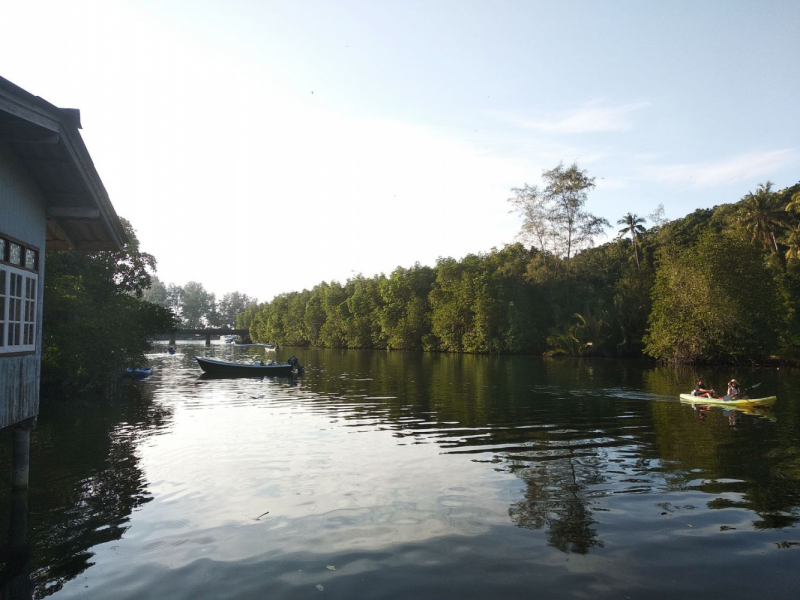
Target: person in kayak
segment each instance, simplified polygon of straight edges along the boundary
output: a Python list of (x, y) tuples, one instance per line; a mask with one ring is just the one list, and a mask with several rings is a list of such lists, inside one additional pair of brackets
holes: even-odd
[(715, 391), (711, 388), (706, 388), (703, 379), (699, 378), (696, 385), (694, 392), (693, 392), (695, 396), (702, 397), (711, 398), (715, 397)]
[(739, 399), (741, 396), (741, 390), (738, 382), (736, 379), (733, 379), (728, 383), (728, 387), (726, 396), (729, 396), (733, 400)]

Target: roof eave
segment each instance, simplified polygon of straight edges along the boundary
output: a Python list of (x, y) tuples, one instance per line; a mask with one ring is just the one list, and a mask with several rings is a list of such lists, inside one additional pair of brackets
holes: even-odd
[[(83, 241), (86, 249), (99, 250), (119, 250), (128, 242), (128, 238), (112, 204), (78, 129), (81, 125), (80, 120), (80, 112), (76, 109), (61, 109), (15, 85), (0, 76), (0, 111), (36, 126), (57, 134), (71, 165), (75, 170), (73, 176), (80, 180), (83, 193), (97, 210), (104, 239), (70, 240), (68, 236), (58, 243), (67, 241), (69, 246), (80, 250)], [(48, 208), (56, 205), (44, 190)], [(61, 224), (66, 225), (70, 221), (62, 220)], [(40, 187), (46, 188), (40, 180)]]

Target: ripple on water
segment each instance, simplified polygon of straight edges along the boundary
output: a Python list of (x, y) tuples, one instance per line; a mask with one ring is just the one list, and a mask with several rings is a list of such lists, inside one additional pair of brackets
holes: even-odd
[[(678, 404), (657, 367), (614, 362), (575, 363), (524, 358), (296, 350), (308, 369), (303, 378), (203, 379), (191, 354), (207, 350), (183, 346), (182, 356), (159, 358), (155, 376), (143, 384), (140, 403), (120, 402), (98, 409), (90, 422), (66, 421), (82, 446), (73, 446), (43, 414), (39, 432), (41, 460), (59, 466), (42, 473), (31, 503), (38, 590), (66, 598), (146, 597), (155, 589), (168, 598), (329, 597), (525, 597), (533, 588), (544, 597), (699, 597), (711, 588), (727, 598), (745, 598), (766, 588), (777, 597), (790, 588), (796, 552), (791, 533), (796, 525), (798, 480), (790, 469), (796, 457), (780, 440), (793, 439), (781, 416), (773, 421), (744, 417), (734, 423), (719, 411), (700, 415)], [(739, 574), (757, 570), (760, 590)]]

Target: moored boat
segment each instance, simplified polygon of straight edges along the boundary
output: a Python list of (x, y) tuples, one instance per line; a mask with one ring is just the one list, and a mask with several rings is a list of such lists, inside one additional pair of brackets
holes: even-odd
[(279, 363), (258, 361), (253, 363), (237, 363), (194, 356), (203, 372), (210, 375), (223, 376), (252, 376), (277, 375), (288, 376), (298, 375), (303, 372), (303, 368), (296, 357), (292, 356), (287, 363)]
[(136, 379), (144, 379), (151, 376), (153, 373), (153, 368), (139, 368), (127, 367), (123, 373), (126, 377), (130, 377)]
[(725, 400), (724, 398), (710, 398), (698, 396), (688, 394), (680, 394), (681, 401), (696, 404), (723, 406), (728, 406), (734, 408), (742, 407), (743, 408), (764, 407), (773, 405), (777, 401), (777, 396), (771, 396), (760, 398), (746, 398)]

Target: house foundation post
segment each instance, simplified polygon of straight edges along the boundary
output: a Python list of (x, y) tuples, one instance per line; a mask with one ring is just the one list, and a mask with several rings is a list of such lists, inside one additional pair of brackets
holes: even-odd
[(32, 427), (32, 419), (27, 422), (22, 422), (17, 424), (12, 427), (12, 488), (17, 489), (27, 489), (29, 482), (30, 458), (30, 439)]

